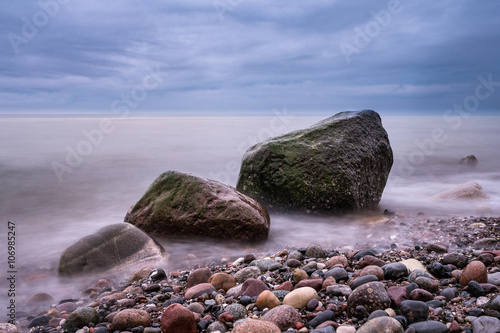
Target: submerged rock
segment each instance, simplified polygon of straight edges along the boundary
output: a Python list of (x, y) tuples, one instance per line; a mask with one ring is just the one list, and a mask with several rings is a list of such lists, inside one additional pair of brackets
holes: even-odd
[(469, 182), (462, 184), (450, 189), (446, 190), (435, 195), (434, 197), (438, 199), (443, 199), (454, 200), (461, 199), (459, 200), (468, 199), (484, 199), (488, 197), (480, 185), (474, 182)]
[(90, 235), (84, 237), (66, 249), (62, 254), (59, 263), (58, 270), (59, 274), (69, 276), (84, 273), (97, 272), (116, 267), (122, 267), (143, 262), (163, 259), (166, 255), (163, 247), (142, 231), (130, 224), (126, 223), (120, 223), (107, 226)]
[(250, 148), (244, 155), (238, 182), (237, 189), (261, 201), (274, 208), (287, 208), (320, 211), (343, 211), (375, 206), (379, 203), (393, 162), (393, 156), (388, 137), (382, 125), (380, 117), (376, 112), (370, 110), (342, 112), (318, 123), (307, 129), (297, 131), (269, 139)]
[(462, 165), (470, 167), (475, 167), (478, 163), (478, 159), (473, 155), (469, 155), (465, 157), (460, 159), (459, 164)]
[(213, 180), (206, 179), (174, 171), (169, 171), (161, 175), (156, 179), (136, 205), (132, 207), (125, 217), (125, 221), (133, 224), (152, 235), (184, 237), (210, 237), (220, 239), (249, 240), (265, 240), (268, 236), (270, 225), (270, 219), (266, 210), (260, 203), (246, 195), (239, 192), (232, 187)]

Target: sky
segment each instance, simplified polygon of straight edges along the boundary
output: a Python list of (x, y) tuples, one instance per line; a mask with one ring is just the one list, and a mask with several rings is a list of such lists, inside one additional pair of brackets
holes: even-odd
[(205, 114), (268, 114), (277, 108), (304, 115), (331, 113), (347, 110), (371, 109), (388, 114), (442, 114), (449, 112), (500, 113), (500, 1), (444, 0), (336, 1), (188, 0), (180, 1), (136, 0), (82, 1), (70, 0), (6, 1), (0, 13), (0, 114)]

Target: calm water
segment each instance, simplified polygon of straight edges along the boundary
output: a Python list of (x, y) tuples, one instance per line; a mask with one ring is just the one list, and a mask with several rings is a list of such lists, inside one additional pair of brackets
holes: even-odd
[[(141, 196), (152, 181), (161, 173), (168, 170), (177, 170), (219, 180), (235, 186), (242, 155), (249, 146), (268, 137), (307, 127), (326, 117), (298, 117), (276, 114), (272, 117), (238, 118), (161, 117), (114, 119), (101, 125), (101, 118), (49, 118), (0, 118), (0, 220), (2, 224), (2, 252), (8, 221), (16, 222), (18, 279), (17, 284), (18, 304), (35, 292), (44, 291), (52, 294), (57, 298), (79, 296), (77, 290), (90, 282), (84, 279), (60, 280), (54, 274), (61, 252), (78, 239), (106, 225), (123, 221), (126, 212)], [(475, 117), (447, 122), (442, 117), (383, 117), (383, 123), (388, 133), (394, 153), (395, 161), (380, 207), (387, 208), (409, 215), (423, 212), (427, 215), (460, 216), (477, 215), (479, 210), (500, 217), (500, 137), (497, 133), (500, 126), (500, 117)], [(272, 215), (271, 232), (268, 243), (258, 246), (213, 242), (179, 242), (159, 240), (170, 254), (170, 260), (162, 265), (167, 269), (176, 267), (194, 254), (199, 262), (225, 258), (232, 259), (245, 252), (264, 253), (280, 250), (286, 245), (305, 246), (313, 242), (328, 247), (365, 240), (372, 232), (377, 219), (364, 216), (325, 217)], [(467, 181), (477, 181), (490, 197), (480, 202), (442, 203), (431, 198), (433, 194)], [(458, 165), (458, 159), (473, 153), (479, 160), (478, 167), (471, 169)], [(2, 278), (2, 307), (7, 286)], [(1, 255), (2, 271), (6, 271), (6, 255)]]

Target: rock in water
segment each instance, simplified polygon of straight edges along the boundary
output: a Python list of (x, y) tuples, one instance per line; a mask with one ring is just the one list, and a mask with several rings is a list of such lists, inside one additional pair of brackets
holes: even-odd
[(157, 178), (137, 204), (126, 214), (125, 221), (135, 225), (149, 234), (164, 236), (189, 237), (195, 236), (222, 239), (249, 240), (265, 240), (268, 236), (270, 225), (270, 218), (265, 208), (257, 201), (229, 186), (216, 181), (174, 171), (168, 171)]
[(375, 206), (379, 203), (384, 188), (393, 162), (393, 156), (387, 133), (382, 126), (380, 117), (376, 112), (369, 110), (361, 111), (346, 111), (324, 120), (309, 128), (269, 139), (248, 149), (243, 158), (237, 189), (274, 208), (288, 208), (318, 211), (343, 211)]
[(121, 267), (142, 262), (165, 259), (166, 254), (163, 247), (142, 231), (130, 224), (126, 223), (118, 223), (101, 228), (93, 234), (84, 237), (73, 244), (64, 251), (61, 256), (58, 268), (59, 274), (68, 276), (86, 273), (103, 271), (110, 268)]
[(460, 200), (483, 199), (488, 198), (487, 194), (485, 193), (480, 185), (474, 182), (469, 182), (462, 184), (450, 189), (446, 190), (435, 195), (434, 198), (441, 199), (455, 200), (459, 199)]

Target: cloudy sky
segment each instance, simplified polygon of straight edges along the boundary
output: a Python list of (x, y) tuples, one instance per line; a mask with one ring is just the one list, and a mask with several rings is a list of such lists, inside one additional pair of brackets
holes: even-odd
[(371, 108), (383, 113), (399, 113), (422, 112), (442, 114), (456, 105), (468, 104), (468, 108), (479, 113), (500, 111), (500, 82), (500, 45), (500, 1), (435, 1), (396, 0), (386, 1), (334, 1), (190, 0), (186, 1), (126, 0), (102, 1), (51, 0), (31, 1), (5, 1), (0, 12), (0, 113), (116, 113), (128, 111), (134, 114), (160, 113), (179, 114), (265, 114), (276, 108), (304, 114)]

